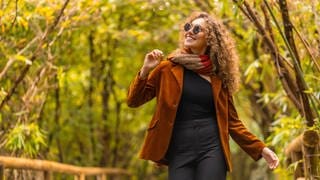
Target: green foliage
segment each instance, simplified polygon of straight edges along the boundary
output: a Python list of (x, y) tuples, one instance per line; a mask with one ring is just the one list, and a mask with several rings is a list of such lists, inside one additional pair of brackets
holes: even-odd
[[(166, 55), (178, 47), (178, 35), (181, 22), (192, 11), (201, 9), (195, 1), (162, 0), (146, 1), (127, 0), (123, 1), (94, 1), (84, 0), (70, 1), (55, 29), (47, 37), (39, 52), (35, 52), (42, 36), (58, 15), (64, 1), (47, 0), (41, 1), (30, 0), (26, 1), (17, 1), (17, 12), (15, 1), (3, 0), (0, 7), (0, 102), (6, 97), (15, 85), (17, 78), (26, 66), (30, 64), (30, 68), (10, 99), (0, 111), (1, 132), (4, 136), (0, 143), (5, 145), (5, 153), (17, 156), (21, 155), (31, 157), (44, 156), (52, 160), (82, 165), (123, 167), (132, 171), (136, 179), (151, 179), (156, 176), (165, 179), (165, 171), (157, 169), (150, 163), (138, 160), (137, 156), (146, 128), (154, 110), (155, 100), (140, 108), (131, 109), (126, 106), (127, 87), (140, 68), (145, 54), (155, 48), (161, 49)], [(304, 119), (287, 96), (277, 74), (277, 69), (271, 56), (265, 49), (262, 39), (256, 29), (231, 0), (201, 2), (204, 6), (210, 8), (210, 13), (222, 18), (224, 22), (235, 38), (240, 58), (242, 77), (241, 89), (237, 95), (237, 108), (242, 120), (258, 136), (266, 139), (268, 144), (274, 147), (277, 153), (284, 162), (283, 148), (305, 128)], [(314, 15), (320, 16), (320, 3), (309, 0), (289, 2), (291, 21), (306, 41), (315, 57), (319, 58), (319, 32), (318, 22)], [(320, 95), (319, 75), (304, 46), (295, 33), (296, 44), (301, 60), (301, 67), (309, 88), (306, 92), (313, 97), (314, 107), (320, 115), (319, 99)], [(274, 31), (274, 39), (282, 56), (292, 63), (280, 34)], [(248, 2), (255, 5), (257, 15), (264, 17), (259, 5), (264, 1)], [(290, 176), (284, 167), (276, 171), (281, 177)], [(272, 7), (278, 21), (281, 22), (281, 15), (274, 3)], [(267, 124), (263, 112), (267, 112), (271, 124), (264, 129), (262, 124)], [(238, 146), (232, 143), (232, 154), (239, 151)], [(314, 128), (320, 129), (319, 117)], [(238, 0), (239, 6), (245, 1)], [(31, 62), (32, 55), (37, 57)], [(258, 169), (264, 169), (259, 165)]]
[(10, 151), (15, 152), (23, 156), (28, 156), (35, 157), (39, 152), (41, 147), (46, 147), (46, 140), (45, 133), (41, 130), (37, 124), (33, 123), (29, 124), (16, 124), (16, 126), (7, 133), (6, 137), (5, 148)]
[(273, 122), (272, 125), (272, 129), (273, 133), (272, 135), (268, 137), (267, 141), (270, 142), (270, 145), (280, 147), (284, 147), (294, 138), (301, 134), (303, 130), (302, 127), (304, 127), (303, 121), (301, 117), (298, 115), (296, 115), (296, 118), (294, 118), (286, 116), (280, 117)]

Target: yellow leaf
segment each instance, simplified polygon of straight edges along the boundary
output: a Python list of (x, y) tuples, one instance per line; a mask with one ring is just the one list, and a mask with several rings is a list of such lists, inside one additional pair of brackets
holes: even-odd
[(309, 89), (302, 91), (305, 93), (310, 94), (314, 92), (312, 88), (309, 88)]
[(47, 47), (47, 43), (44, 43), (42, 46), (43, 49)]
[(70, 20), (66, 20), (62, 22), (61, 25), (61, 26), (65, 28), (68, 27), (71, 23), (71, 21)]
[(18, 18), (17, 16), (17, 23), (22, 26), (26, 29), (28, 29), (28, 22), (23, 18), (19, 16)]
[(6, 32), (5, 31), (5, 27), (3, 23), (1, 27), (2, 29), (2, 33)]
[(24, 61), (27, 59), (25, 56), (19, 55), (15, 55), (15, 59), (17, 60)]
[(15, 59), (21, 61), (25, 62), (26, 64), (31, 65), (32, 63), (33, 62), (24, 56), (20, 55), (15, 55)]
[(35, 12), (39, 14), (41, 16), (45, 17), (46, 19), (46, 20), (50, 21), (54, 19), (53, 13), (54, 15), (54, 9), (50, 7), (38, 7)]

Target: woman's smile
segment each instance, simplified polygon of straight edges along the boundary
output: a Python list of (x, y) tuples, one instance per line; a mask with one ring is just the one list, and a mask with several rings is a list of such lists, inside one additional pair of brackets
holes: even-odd
[(186, 41), (190, 41), (197, 40), (195, 38), (189, 35), (186, 35), (185, 39), (186, 37)]

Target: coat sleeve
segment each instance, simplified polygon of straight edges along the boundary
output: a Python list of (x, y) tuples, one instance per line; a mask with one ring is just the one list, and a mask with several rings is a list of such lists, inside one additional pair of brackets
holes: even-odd
[(127, 105), (130, 107), (138, 107), (154, 98), (156, 95), (156, 90), (157, 84), (159, 81), (161, 69), (163, 67), (163, 63), (161, 62), (148, 76), (147, 78), (143, 79), (140, 78), (140, 70), (137, 74), (131, 83), (128, 90), (127, 97)]
[(229, 128), (229, 132), (234, 141), (248, 154), (255, 160), (259, 160), (262, 156), (262, 151), (264, 147), (266, 147), (267, 146), (254, 135), (248, 131), (248, 130), (243, 124), (239, 118), (234, 105), (233, 99), (231, 95), (229, 95), (228, 98), (228, 110), (229, 116), (228, 114), (229, 119), (228, 128)]

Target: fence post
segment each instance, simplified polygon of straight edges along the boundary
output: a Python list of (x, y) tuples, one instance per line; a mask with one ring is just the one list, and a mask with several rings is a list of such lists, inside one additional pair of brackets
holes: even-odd
[(47, 180), (51, 180), (52, 178), (52, 172), (48, 171), (44, 171), (43, 174), (44, 172), (44, 179)]
[(4, 167), (1, 163), (0, 166), (0, 180), (4, 180)]
[(303, 146), (302, 151), (303, 149), (304, 166), (304, 170), (306, 179), (314, 179), (320, 176), (320, 173), (318, 169), (319, 167), (319, 154), (318, 156), (319, 148), (319, 144), (320, 138), (318, 132), (314, 130), (308, 130), (304, 132), (303, 137)]
[(81, 173), (82, 174), (78, 174), (74, 175), (74, 180), (85, 180), (85, 174)]
[(297, 167), (294, 172), (294, 178), (296, 179), (300, 177), (304, 177), (303, 167), (304, 169), (302, 160), (303, 158), (302, 151), (294, 152), (295, 151), (291, 152), (291, 157), (292, 163), (296, 162), (297, 164), (297, 161), (302, 161), (298, 163)]
[(127, 180), (131, 180), (132, 179), (131, 175), (125, 175), (127, 176)]
[(101, 174), (96, 176), (97, 180), (106, 180), (106, 175), (105, 174)]

